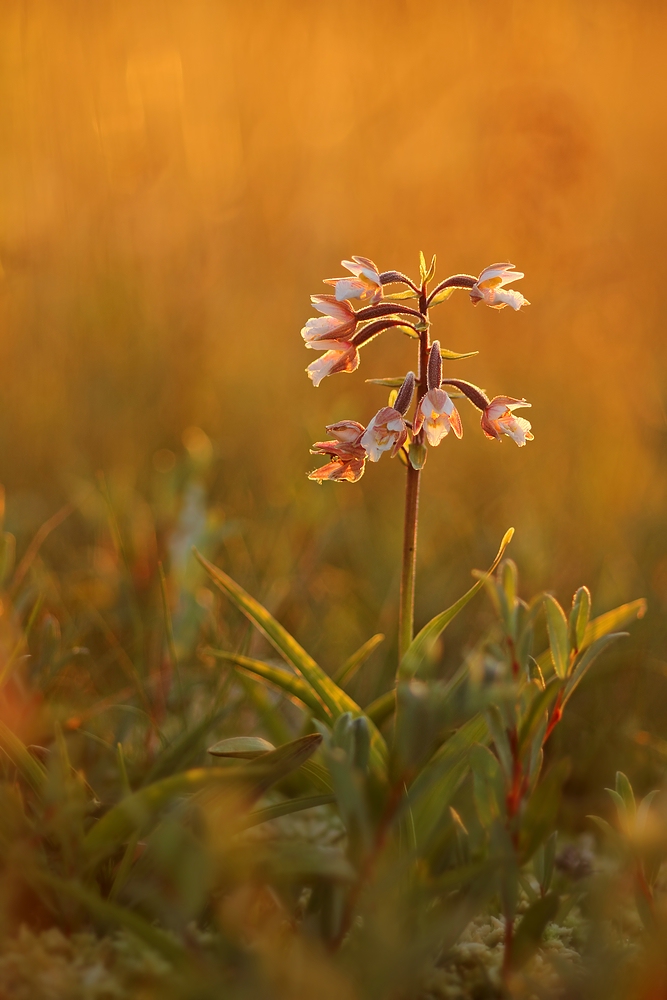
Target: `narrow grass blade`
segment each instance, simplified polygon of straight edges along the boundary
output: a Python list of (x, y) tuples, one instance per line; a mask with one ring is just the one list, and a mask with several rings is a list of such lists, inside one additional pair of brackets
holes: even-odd
[(46, 782), (47, 772), (43, 765), (31, 754), (25, 745), (5, 723), (0, 722), (0, 747), (8, 756), (21, 776), (38, 795), (42, 794)]
[(435, 617), (421, 629), (408, 648), (399, 666), (398, 675), (400, 679), (407, 679), (415, 676), (442, 632), (456, 616), (479, 591), (498, 565), (514, 533), (514, 529), (510, 528), (504, 536), (497, 554), (492, 564), (484, 575), (453, 605)]
[(392, 689), (375, 699), (364, 711), (367, 717), (378, 727), (382, 726), (386, 720), (395, 711), (396, 703), (396, 690)]
[(77, 882), (46, 873), (39, 873), (36, 877), (38, 881), (47, 886), (60, 895), (69, 896), (86, 908), (93, 917), (107, 924), (119, 927), (131, 932), (172, 963), (177, 964), (186, 959), (186, 951), (179, 942), (158, 928), (153, 926), (137, 914), (120, 905), (104, 900), (94, 892)]
[(646, 611), (646, 601), (642, 598), (620, 606), (590, 621), (585, 631), (584, 637), (580, 650), (585, 649), (598, 639), (628, 624), (637, 618), (642, 618)]
[(218, 785), (246, 785), (248, 790), (248, 807), (271, 786), (297, 768), (312, 755), (322, 741), (321, 734), (311, 734), (277, 749), (243, 766), (232, 768), (213, 767), (193, 769), (161, 780), (128, 796), (110, 810), (88, 833), (84, 842), (84, 849), (89, 856), (97, 860), (114, 850), (136, 831), (145, 829), (165, 806), (175, 799)]
[[(334, 719), (348, 710), (355, 717), (364, 714), (362, 710), (346, 692), (342, 691), (329, 676), (271, 614), (225, 573), (207, 560), (195, 549), (194, 554), (214, 582), (267, 638), (275, 648), (308, 683)], [(378, 776), (386, 774), (387, 745), (377, 729), (371, 722), (371, 766)]]
[(368, 640), (354, 653), (344, 662), (337, 672), (333, 674), (333, 679), (336, 684), (341, 687), (351, 679), (372, 654), (379, 645), (384, 641), (385, 637), (381, 632), (373, 636)]
[(249, 813), (243, 824), (243, 828), (249, 828), (281, 817), (324, 805), (332, 804), (336, 801), (334, 795), (330, 794), (311, 796), (288, 800)]
[(273, 665), (239, 654), (213, 649), (207, 649), (206, 654), (211, 655), (218, 659), (231, 663), (236, 667), (246, 673), (259, 677), (265, 682), (289, 697), (291, 701), (295, 699), (310, 710), (315, 717), (325, 722), (331, 722), (331, 715), (321, 700), (309, 685), (299, 677)]

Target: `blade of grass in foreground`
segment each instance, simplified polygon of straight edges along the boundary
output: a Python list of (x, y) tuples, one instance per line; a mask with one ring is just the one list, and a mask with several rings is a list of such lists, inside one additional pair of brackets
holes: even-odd
[(296, 699), (311, 711), (315, 717), (325, 722), (331, 722), (331, 715), (309, 685), (300, 678), (270, 664), (239, 654), (208, 648), (204, 653), (233, 664), (244, 672), (258, 677), (292, 699)]
[(421, 629), (406, 651), (399, 666), (398, 677), (404, 679), (413, 678), (420, 668), (442, 632), (456, 616), (479, 591), (498, 565), (514, 533), (514, 529), (510, 528), (504, 536), (497, 554), (492, 564), (483, 576), (456, 602), (450, 607), (436, 616)]
[[(307, 682), (335, 719), (345, 712), (349, 712), (354, 716), (364, 715), (363, 711), (350, 696), (339, 687), (287, 631), (266, 609), (223, 571), (212, 564), (194, 548), (195, 556), (215, 583), (266, 637), (274, 647)], [(369, 720), (371, 736), (371, 767), (378, 778), (385, 779), (388, 753), (386, 743), (373, 722)]]

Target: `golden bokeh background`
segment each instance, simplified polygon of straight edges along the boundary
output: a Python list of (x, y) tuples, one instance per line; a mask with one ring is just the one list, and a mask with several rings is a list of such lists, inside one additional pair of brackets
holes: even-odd
[[(464, 2), (259, 0), (245, 4), (214, 0), (114, 0), (85, 4), (67, 0), (5, 0), (0, 10), (0, 124), (1, 478), (8, 491), (8, 524), (23, 544), (48, 515), (104, 472), (121, 507), (149, 494), (182, 454), (213, 447), (205, 488), (228, 524), (227, 562), (329, 666), (377, 629), (392, 631), (397, 599), (403, 469), (386, 458), (356, 486), (309, 483), (309, 447), (336, 418), (369, 419), (386, 395), (363, 379), (399, 374), (414, 365), (411, 342), (390, 331), (363, 351), (360, 371), (328, 379), (315, 391), (303, 372), (315, 354), (305, 351), (298, 331), (311, 313), (308, 296), (353, 253), (416, 274), (418, 250), (438, 255), (438, 277), (508, 258), (527, 274), (519, 286), (533, 304), (519, 314), (472, 307), (461, 292), (434, 313), (435, 332), (447, 347), (481, 354), (448, 369), (497, 393), (528, 397), (536, 440), (523, 450), (483, 439), (472, 410), (463, 402), (464, 440), (445, 440), (424, 471), (418, 622), (459, 595), (472, 567), (486, 564), (510, 523), (517, 531), (512, 550), (528, 590), (550, 587), (564, 600), (581, 581), (593, 587), (596, 610), (645, 594), (650, 613), (626, 650), (617, 702), (600, 686), (600, 706), (624, 723), (661, 695), (667, 601), (667, 340), (664, 333), (667, 111), (663, 70), (667, 9), (653, 2)], [(477, 610), (452, 634), (452, 658), (459, 655)], [(51, 554), (67, 562), (67, 546), (53, 542)]]

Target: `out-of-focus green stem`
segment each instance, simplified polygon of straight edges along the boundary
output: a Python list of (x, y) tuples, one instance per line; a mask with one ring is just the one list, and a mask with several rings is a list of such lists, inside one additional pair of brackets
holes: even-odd
[(407, 468), (404, 527), (399, 616), (399, 664), (412, 641), (414, 628), (414, 603), (419, 494), (421, 471), (417, 470), (408, 462)]

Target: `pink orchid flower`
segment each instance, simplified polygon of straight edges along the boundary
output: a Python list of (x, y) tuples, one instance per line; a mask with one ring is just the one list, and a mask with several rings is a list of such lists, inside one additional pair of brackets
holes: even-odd
[(374, 262), (367, 258), (354, 255), (351, 261), (345, 260), (341, 262), (344, 267), (352, 273), (352, 278), (345, 277), (339, 278), (325, 279), (325, 283), (335, 286), (335, 300), (357, 299), (364, 301), (378, 302), (382, 297), (382, 285), (379, 272)]
[(393, 407), (388, 406), (379, 410), (377, 414), (371, 419), (365, 432), (361, 439), (361, 444), (366, 451), (369, 459), (375, 463), (379, 460), (383, 452), (391, 450), (392, 457), (394, 457), (407, 439), (407, 428), (402, 413)]
[(350, 343), (342, 342), (337, 345), (337, 350), (328, 350), (309, 365), (306, 370), (315, 387), (319, 386), (320, 382), (329, 375), (341, 372), (353, 372), (358, 368), (360, 359), (357, 347)]
[(348, 348), (351, 335), (354, 333), (357, 323), (357, 319), (354, 309), (345, 301), (338, 301), (334, 295), (312, 295), (311, 300), (316, 309), (324, 315), (310, 318), (300, 332), (307, 347), (319, 350), (340, 350), (340, 345), (344, 344)]
[(504, 288), (504, 286), (524, 277), (524, 272), (514, 271), (514, 265), (510, 263), (496, 263), (484, 269), (470, 291), (470, 298), (474, 305), (481, 301), (493, 308), (500, 309), (510, 306), (513, 310), (518, 310), (523, 306), (531, 304), (519, 291)]
[(417, 407), (413, 424), (413, 430), (416, 435), (423, 425), (428, 443), (435, 448), (451, 429), (457, 438), (461, 439), (463, 432), (462, 423), (458, 412), (447, 392), (438, 388), (432, 388), (422, 398)]
[(329, 456), (331, 460), (325, 465), (310, 473), (308, 478), (322, 482), (323, 480), (357, 482), (364, 473), (367, 454), (360, 442), (365, 430), (362, 424), (351, 420), (346, 420), (327, 426), (326, 431), (333, 436), (334, 441), (316, 442), (311, 449), (311, 454), (321, 454)]
[(500, 439), (503, 434), (512, 438), (520, 448), (525, 446), (526, 442), (533, 439), (530, 422), (523, 418), (514, 416), (513, 410), (532, 405), (525, 400), (519, 400), (505, 396), (497, 396), (489, 402), (483, 411), (481, 421), (482, 430), (489, 439)]

